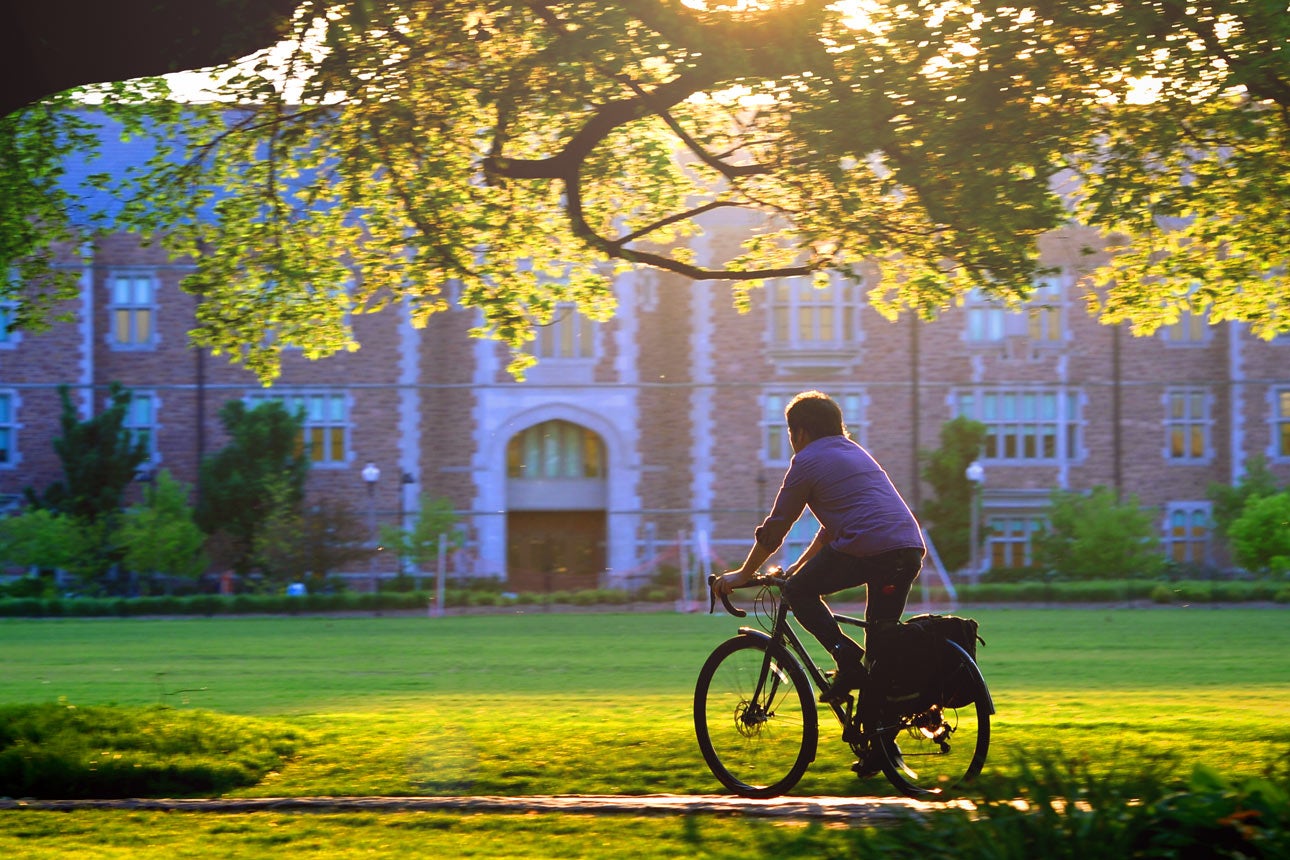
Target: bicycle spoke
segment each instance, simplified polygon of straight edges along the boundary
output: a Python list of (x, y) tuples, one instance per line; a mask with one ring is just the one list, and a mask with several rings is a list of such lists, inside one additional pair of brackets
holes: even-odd
[(767, 667), (764, 641), (739, 636), (719, 646), (702, 669), (695, 694), (695, 725), (700, 747), (715, 776), (729, 789), (744, 796), (765, 797), (779, 795), (795, 785), (813, 757), (818, 732), (810, 686), (799, 667), (774, 660)]

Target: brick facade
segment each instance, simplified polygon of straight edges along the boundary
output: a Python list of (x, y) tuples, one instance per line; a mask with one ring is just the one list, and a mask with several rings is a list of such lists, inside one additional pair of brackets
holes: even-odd
[[(310, 472), (309, 493), (345, 499), (355, 511), (389, 523), (414, 513), (419, 496), (447, 497), (461, 514), (471, 543), (453, 562), (465, 572), (523, 578), (510, 537), (523, 514), (549, 532), (545, 564), (616, 583), (646, 571), (678, 538), (702, 533), (721, 562), (739, 562), (782, 476), (783, 463), (766, 461), (777, 418), (767, 399), (810, 388), (849, 393), (859, 414), (851, 430), (876, 455), (917, 511), (928, 492), (917, 480), (919, 450), (936, 447), (940, 426), (962, 409), (1051, 409), (1055, 418), (1001, 419), (995, 442), (1018, 456), (986, 457), (985, 518), (1004, 528), (1011, 517), (1041, 517), (1049, 490), (1110, 486), (1157, 511), (1162, 536), (1169, 537), (1173, 510), (1204, 510), (1208, 484), (1235, 480), (1255, 454), (1267, 457), (1281, 480), (1290, 480), (1290, 454), (1280, 428), (1289, 417), (1279, 395), (1290, 388), (1290, 337), (1262, 343), (1239, 324), (1200, 326), (1184, 341), (1097, 324), (1086, 308), (1086, 231), (1072, 230), (1045, 237), (1042, 251), (1059, 272), (1040, 317), (966, 305), (945, 310), (935, 322), (884, 320), (863, 299), (870, 284), (835, 284), (845, 297), (816, 315), (819, 296), (805, 288), (754, 290), (750, 312), (735, 311), (728, 286), (691, 283), (659, 272), (638, 272), (620, 282), (618, 317), (595, 327), (591, 357), (548, 358), (521, 384), (505, 374), (506, 356), (496, 345), (467, 338), (475, 314), (454, 308), (415, 329), (399, 306), (352, 320), (361, 350), (314, 362), (288, 353), (280, 380), (266, 393), (246, 370), (186, 345), (196, 301), (177, 286), (187, 269), (125, 235), (99, 241), (84, 269), (84, 294), (67, 308), (74, 320), (0, 344), (0, 396), (8, 397), (12, 450), (0, 469), (0, 497), (14, 501), (24, 486), (45, 486), (59, 475), (50, 443), (57, 433), (59, 384), (101, 409), (111, 381), (152, 396), (158, 465), (193, 483), (199, 459), (224, 444), (217, 413), (226, 400), (265, 395), (318, 395), (339, 411), (324, 428), (329, 455)], [(533, 493), (538, 460), (524, 460), (519, 478), (509, 446), (526, 428), (559, 420), (590, 431), (606, 452), (602, 472), (545, 474)], [(123, 276), (154, 285), (148, 321), (132, 320), (113, 288)], [(804, 320), (829, 326), (839, 314), (847, 320), (845, 339), (800, 337)], [(585, 550), (589, 533), (604, 532), (603, 544), (579, 555), (557, 541), (562, 520)], [(1203, 536), (1179, 558), (1221, 564), (1222, 553)], [(789, 329), (776, 328), (775, 295), (795, 295)], [(132, 325), (152, 326), (143, 343), (122, 345), (114, 339)], [(370, 498), (359, 473), (369, 461), (383, 470)], [(706, 252), (717, 257), (730, 237), (716, 223)], [(595, 558), (599, 571), (578, 570), (579, 558)], [(564, 463), (568, 450), (533, 454)], [(1009, 556), (991, 533), (995, 561)]]

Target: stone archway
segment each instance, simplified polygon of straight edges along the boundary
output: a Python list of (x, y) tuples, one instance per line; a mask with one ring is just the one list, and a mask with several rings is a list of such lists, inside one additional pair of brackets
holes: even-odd
[(507, 580), (513, 590), (542, 592), (596, 587), (606, 566), (607, 520), (607, 463), (604, 440), (597, 433), (581, 425), (559, 418), (537, 423), (515, 434), (507, 443), (507, 488), (506, 492)]

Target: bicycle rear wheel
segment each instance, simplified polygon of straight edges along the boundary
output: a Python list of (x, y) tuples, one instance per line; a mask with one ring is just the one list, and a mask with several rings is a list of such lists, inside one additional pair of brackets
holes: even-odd
[(990, 694), (978, 667), (968, 654), (955, 644), (946, 641), (950, 654), (944, 665), (948, 666), (945, 689), (971, 690), (971, 703), (960, 707), (933, 704), (916, 712), (884, 715), (879, 732), (879, 746), (882, 751), (883, 772), (892, 784), (907, 796), (925, 799), (945, 798), (978, 775), (982, 769), (988, 752), (990, 736), (990, 717), (994, 710)]
[(694, 700), (695, 731), (701, 752), (714, 775), (729, 790), (744, 797), (763, 798), (781, 795), (796, 785), (815, 756), (818, 739), (818, 717), (811, 685), (797, 661), (782, 649), (752, 636), (738, 636), (719, 645), (705, 662), (697, 681)]

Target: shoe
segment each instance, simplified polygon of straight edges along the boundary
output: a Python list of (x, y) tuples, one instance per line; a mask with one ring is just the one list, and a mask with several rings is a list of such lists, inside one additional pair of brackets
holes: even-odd
[(835, 672), (829, 688), (820, 694), (819, 701), (825, 703), (839, 703), (845, 700), (849, 692), (859, 688), (862, 684), (866, 676), (864, 665), (858, 663), (845, 663)]
[(859, 779), (866, 779), (882, 774), (882, 756), (876, 749), (869, 749), (861, 759), (854, 762), (851, 768), (856, 774)]

